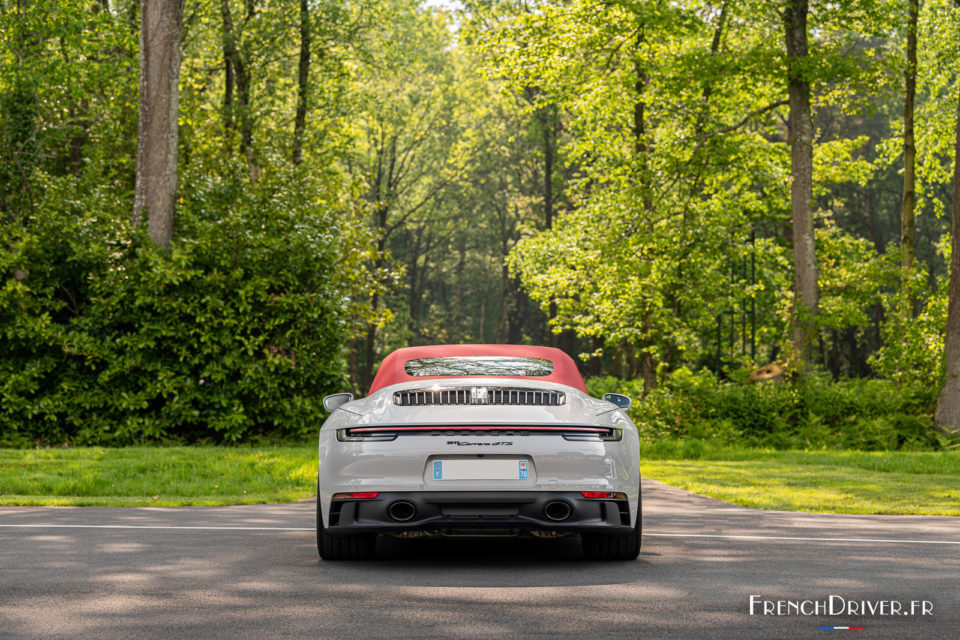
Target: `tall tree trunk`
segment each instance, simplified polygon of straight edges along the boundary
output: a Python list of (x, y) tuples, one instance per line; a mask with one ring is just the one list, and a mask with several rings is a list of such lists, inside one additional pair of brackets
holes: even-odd
[[(253, 147), (253, 120), (251, 109), (250, 73), (239, 46), (239, 36), (233, 23), (229, 0), (221, 0), (221, 15), (223, 26), (223, 44), (224, 54), (235, 77), (241, 152), (247, 161), (251, 181), (255, 183), (259, 174), (259, 168)], [(246, 6), (247, 10), (246, 22), (250, 21), (256, 13), (256, 6), (254, 0), (247, 0)]]
[(544, 186), (543, 197), (545, 229), (549, 230), (553, 227), (554, 207), (553, 176), (554, 159), (556, 148), (556, 107), (551, 105), (541, 110), (542, 117), (544, 164)]
[[(374, 262), (374, 270), (379, 271), (385, 263), (384, 254), (389, 232), (387, 225), (390, 209), (391, 183), (395, 168), (397, 140), (394, 136), (387, 139), (380, 137), (376, 143), (377, 155), (376, 169), (369, 196), (370, 200), (375, 205), (374, 218), (378, 236), (377, 243), (377, 257)], [(377, 324), (371, 323), (367, 330), (365, 340), (365, 356), (360, 378), (362, 386), (367, 389), (372, 382), (374, 362), (376, 355)], [(376, 312), (379, 305), (380, 294), (374, 294), (371, 299), (371, 311)]]
[[(541, 124), (544, 159), (543, 172), (543, 193), (544, 227), (547, 231), (552, 230), (554, 213), (553, 170), (556, 138), (553, 124), (551, 117), (552, 105), (540, 109), (538, 113)], [(551, 301), (548, 307), (548, 323), (553, 321), (557, 314), (557, 302)], [(558, 335), (550, 328), (549, 333), (549, 346), (558, 347)]]
[[(362, 389), (369, 389), (373, 379), (373, 369), (376, 352), (376, 346), (377, 326), (371, 323), (367, 331), (365, 339), (365, 356), (362, 374)], [(371, 306), (374, 310), (378, 307), (379, 297), (376, 293), (372, 299)]]
[(500, 216), (501, 227), (500, 232), (500, 247), (501, 251), (500, 260), (501, 265), (500, 282), (500, 316), (495, 335), (495, 342), (500, 343), (505, 343), (509, 334), (511, 311), (511, 307), (514, 301), (509, 270), (507, 263), (507, 257), (509, 253), (509, 245), (510, 235), (507, 229), (506, 217), (508, 209), (504, 208), (504, 215)]
[(789, 69), (788, 85), (790, 114), (789, 119), (789, 138), (791, 150), (791, 203), (794, 253), (795, 285), (792, 314), (793, 346), (798, 361), (798, 370), (802, 373), (810, 369), (812, 344), (815, 339), (816, 327), (814, 320), (818, 312), (818, 275), (812, 211), (813, 129), (810, 98), (810, 81), (803, 76), (808, 50), (807, 17), (808, 13), (808, 0), (794, 0), (786, 8), (782, 15)]
[(298, 165), (302, 163), (303, 138), (305, 131), (309, 82), (310, 52), (311, 38), (309, 4), (308, 0), (300, 0), (300, 53), (298, 71), (298, 94), (294, 128), (292, 158), (294, 164)]
[(916, 154), (914, 134), (914, 106), (916, 87), (917, 49), (917, 30), (919, 7), (919, 0), (908, 0), (908, 13), (906, 63), (904, 73), (905, 86), (904, 101), (903, 159), (903, 190), (901, 216), (901, 275), (903, 302), (902, 315), (905, 320), (913, 316), (913, 311), (908, 289), (914, 258), (915, 230), (915, 160)]
[[(376, 323), (371, 323), (367, 330), (365, 338), (365, 346), (363, 367), (360, 373), (360, 383), (362, 388), (367, 389), (372, 384), (374, 363), (376, 356), (376, 347), (377, 327)], [(384, 263), (383, 257), (386, 245), (384, 231), (386, 225), (387, 211), (385, 207), (379, 207), (376, 213), (380, 235), (377, 245), (377, 258), (374, 262), (374, 270), (379, 271)], [(375, 312), (379, 307), (380, 294), (376, 293), (371, 297), (371, 310)]]
[(178, 88), (181, 58), (180, 41), (184, 4), (184, 0), (141, 0), (139, 113), (137, 159), (134, 204), (132, 223), (139, 227), (145, 209), (150, 238), (159, 246), (169, 247), (172, 239), (177, 182), (178, 103)]
[(882, 230), (878, 224), (873, 190), (867, 186), (862, 192), (869, 225), (869, 237), (875, 248), (878, 253), (883, 253), (885, 249), (885, 245)]
[[(649, 81), (648, 72), (643, 62), (643, 48), (645, 44), (645, 24), (641, 21), (637, 33), (634, 69), (635, 70), (633, 117), (634, 152), (637, 163), (638, 184), (640, 191), (642, 205), (647, 220), (652, 219), (654, 206), (652, 199), (648, 173), (648, 155), (651, 150), (647, 135), (645, 116), (646, 98), (645, 94)], [(640, 369), (644, 384), (644, 395), (656, 388), (658, 364), (650, 349), (653, 345), (650, 311), (645, 309), (641, 319), (647, 347), (641, 351), (640, 362)]]
[(224, 59), (225, 72), (224, 78), (223, 118), (225, 131), (234, 130), (233, 115), (233, 94), (235, 81), (232, 64), (229, 58), (225, 54)]
[(424, 333), (420, 321), (420, 305), (422, 301), (424, 273), (429, 268), (428, 259), (424, 259), (423, 267), (421, 270), (420, 258), (428, 253), (432, 240), (432, 234), (427, 234), (427, 238), (422, 237), (425, 231), (425, 226), (418, 226), (413, 233), (413, 239), (410, 248), (411, 255), (408, 268), (409, 294), (408, 305), (410, 317), (409, 328), (413, 336), (420, 336)]
[(952, 210), (951, 256), (948, 313), (945, 338), (945, 361), (947, 373), (946, 383), (938, 398), (935, 415), (935, 424), (941, 428), (960, 433), (960, 99), (958, 99), (957, 120), (957, 134), (955, 146), (955, 163)]
[[(462, 340), (464, 335), (469, 332), (469, 328), (465, 327), (464, 313), (465, 292), (464, 277), (467, 249), (465, 236), (461, 235), (458, 239), (458, 245), (457, 249), (458, 259), (454, 274), (454, 312), (451, 319), (452, 328), (458, 340)], [(483, 306), (481, 306), (478, 340), (483, 343)], [(485, 301), (486, 291), (481, 293), (482, 301)]]
[(364, 392), (361, 388), (360, 374), (358, 362), (358, 356), (360, 348), (360, 339), (353, 339), (351, 347), (349, 351), (349, 368), (351, 387), (354, 393), (358, 396)]

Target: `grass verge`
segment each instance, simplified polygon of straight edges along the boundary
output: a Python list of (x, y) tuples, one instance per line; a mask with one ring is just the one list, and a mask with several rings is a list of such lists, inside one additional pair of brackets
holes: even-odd
[(0, 449), (0, 505), (148, 506), (217, 505), (297, 501), (313, 495), (316, 487), (316, 450), (313, 444), (298, 446), (256, 447), (152, 447), (41, 449), (32, 450)]
[[(155, 506), (199, 506), (297, 501), (314, 495), (316, 479), (316, 451), (312, 443), (298, 446), (250, 447), (156, 447), (48, 449), (0, 449), (0, 505)], [(642, 475), (688, 490), (747, 507), (815, 512), (960, 515), (960, 452), (781, 451), (715, 447), (699, 441), (664, 441), (642, 447)]]
[(793, 511), (880, 514), (960, 515), (960, 451), (922, 452), (790, 451), (713, 447), (698, 441), (672, 444), (668, 441), (643, 447), (642, 475), (703, 495), (746, 507)]

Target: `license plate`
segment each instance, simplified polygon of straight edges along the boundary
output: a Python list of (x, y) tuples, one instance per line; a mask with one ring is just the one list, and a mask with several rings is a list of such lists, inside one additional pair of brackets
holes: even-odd
[(524, 480), (529, 479), (529, 461), (514, 459), (441, 459), (432, 461), (432, 479), (437, 480)]

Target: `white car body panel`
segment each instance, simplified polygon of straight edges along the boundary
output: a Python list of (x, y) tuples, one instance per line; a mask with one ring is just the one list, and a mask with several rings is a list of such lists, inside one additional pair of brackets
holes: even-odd
[[(325, 522), (329, 522), (332, 497), (335, 493), (366, 491), (389, 492), (479, 491), (606, 491), (627, 494), (631, 526), (636, 524), (640, 501), (639, 434), (629, 417), (612, 403), (593, 398), (575, 387), (532, 379), (481, 377), (452, 377), (448, 379), (408, 382), (387, 386), (364, 398), (343, 404), (324, 422), (319, 435), (318, 501)], [(337, 439), (338, 429), (385, 425), (541, 426), (558, 428), (573, 425), (621, 429), (621, 440), (569, 440), (559, 433), (539, 432), (506, 434), (488, 431), (481, 434), (458, 431), (451, 433), (400, 433), (394, 440), (346, 442)], [(394, 403), (394, 392), (438, 388), (483, 388), (503, 387), (564, 392), (566, 401), (558, 406), (489, 405), (485, 404), (400, 406)], [(478, 457), (529, 460), (530, 472), (526, 479), (434, 480), (429, 470), (434, 459), (473, 459)]]

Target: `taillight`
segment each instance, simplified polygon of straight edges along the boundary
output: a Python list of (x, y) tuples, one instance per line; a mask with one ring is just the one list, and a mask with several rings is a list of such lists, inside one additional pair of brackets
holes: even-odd
[(621, 492), (588, 491), (582, 491), (581, 493), (584, 498), (591, 499), (612, 499), (623, 500), (627, 499), (626, 494)]
[(379, 492), (348, 492), (344, 493), (337, 493), (332, 496), (332, 500), (364, 500), (376, 498), (379, 494)]

